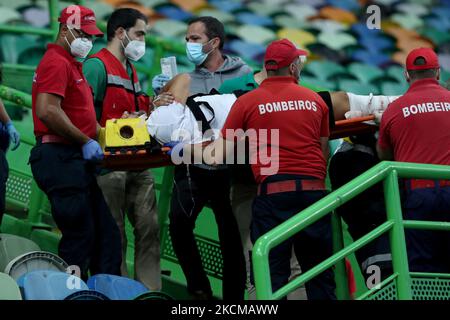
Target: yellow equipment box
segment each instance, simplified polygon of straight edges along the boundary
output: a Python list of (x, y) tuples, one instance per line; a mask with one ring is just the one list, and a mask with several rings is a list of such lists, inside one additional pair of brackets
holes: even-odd
[(107, 120), (105, 128), (100, 132), (99, 139), (100, 144), (105, 151), (116, 151), (120, 150), (125, 151), (135, 149), (144, 149), (150, 145), (150, 137), (146, 125), (145, 120), (141, 118), (128, 118), (124, 119), (119, 119)]

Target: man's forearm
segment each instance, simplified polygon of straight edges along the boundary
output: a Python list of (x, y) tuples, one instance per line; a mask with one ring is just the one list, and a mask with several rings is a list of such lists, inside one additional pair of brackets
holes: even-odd
[(50, 130), (68, 140), (77, 144), (82, 145), (86, 143), (90, 138), (83, 133), (76, 127), (73, 124), (62, 109), (55, 106), (49, 105), (46, 113), (40, 119)]

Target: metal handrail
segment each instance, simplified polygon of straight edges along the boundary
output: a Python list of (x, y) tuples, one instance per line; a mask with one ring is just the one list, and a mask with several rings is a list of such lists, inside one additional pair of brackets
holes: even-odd
[[(402, 215), (398, 178), (450, 179), (450, 166), (395, 162), (381, 162), (364, 173), (283, 223), (262, 236), (255, 243), (252, 254), (256, 293), (258, 299), (279, 299), (296, 289), (325, 270), (334, 265), (366, 244), (375, 239), (384, 233), (389, 231), (393, 266), (395, 277), (398, 299), (408, 300), (412, 298), (411, 287), (411, 276), (409, 272), (405, 241), (404, 228), (440, 230), (450, 231), (450, 223), (446, 222), (412, 221), (404, 221)], [(290, 282), (275, 292), (272, 291), (268, 256), (271, 249), (311, 225), (354, 197), (381, 181), (384, 183), (384, 191), (387, 214), (387, 221), (356, 241), (336, 252), (329, 258)]]

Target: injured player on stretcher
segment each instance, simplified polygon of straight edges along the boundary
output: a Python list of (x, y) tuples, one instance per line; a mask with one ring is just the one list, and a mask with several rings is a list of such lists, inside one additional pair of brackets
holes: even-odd
[[(237, 92), (233, 94), (219, 94), (213, 92), (207, 95), (190, 96), (189, 89), (191, 80), (189, 74), (180, 74), (174, 78), (163, 88), (163, 92), (171, 92), (176, 100), (170, 105), (157, 107), (150, 115), (147, 121), (147, 128), (150, 135), (162, 144), (172, 141), (178, 141), (193, 144), (216, 140), (237, 97), (244, 92)], [(329, 108), (330, 120), (330, 127), (336, 121), (371, 115), (375, 115), (376, 123), (380, 120), (383, 112), (391, 102), (398, 98), (398, 96), (364, 95), (356, 95), (351, 93), (322, 91), (318, 93), (323, 99)], [(275, 106), (270, 112), (277, 111)]]

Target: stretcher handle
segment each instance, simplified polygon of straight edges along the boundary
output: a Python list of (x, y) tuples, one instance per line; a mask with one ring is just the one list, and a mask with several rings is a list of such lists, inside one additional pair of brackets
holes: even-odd
[(373, 115), (368, 115), (370, 116), (358, 117), (350, 119), (336, 121), (335, 124), (337, 126), (342, 126), (357, 123), (368, 121), (375, 120), (375, 116)]

